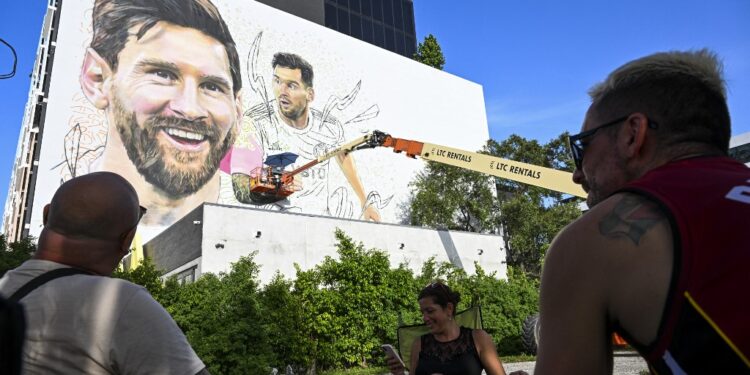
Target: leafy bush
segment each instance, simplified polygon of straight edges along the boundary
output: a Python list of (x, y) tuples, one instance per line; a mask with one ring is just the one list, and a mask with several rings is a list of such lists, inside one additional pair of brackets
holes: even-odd
[(439, 263), (432, 259), (423, 264), (420, 275), (416, 275), (403, 264), (392, 269), (387, 254), (379, 250), (365, 248), (340, 231), (336, 231), (338, 257), (328, 257), (311, 270), (298, 269), (294, 280), (288, 280), (277, 274), (270, 283), (261, 288), (258, 279), (258, 266), (250, 255), (233, 264), (230, 272), (217, 275), (206, 273), (193, 284), (181, 285), (172, 278), (163, 283), (159, 278), (160, 273), (148, 259), (135, 270), (115, 273), (120, 277), (145, 286), (174, 318), (212, 374), (270, 374), (270, 368), (284, 369), (288, 365), (298, 374), (313, 374), (330, 370), (367, 374), (383, 370), (384, 357), (379, 347), (382, 343), (395, 343), (398, 324), (422, 323), (416, 298), (422, 287), (437, 279), (444, 280), (463, 297), (458, 310), (477, 304), (482, 306), (485, 330), (492, 335), (502, 355), (520, 354), (522, 349), (520, 333), (524, 318), (538, 309), (538, 282), (509, 266), (507, 280), (499, 280), (476, 265), (476, 272), (470, 275), (448, 263)]

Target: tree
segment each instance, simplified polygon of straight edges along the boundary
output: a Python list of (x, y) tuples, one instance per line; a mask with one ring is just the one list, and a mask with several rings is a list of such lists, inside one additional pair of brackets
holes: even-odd
[[(501, 228), (506, 247), (507, 264), (535, 277), (540, 276), (542, 260), (554, 236), (566, 225), (582, 214), (578, 207), (579, 199), (571, 198), (565, 199), (563, 193), (499, 178), (496, 181), (498, 209), (495, 219)], [(502, 142), (488, 141), (486, 151), (494, 156), (560, 170), (573, 171), (573, 163), (567, 149), (567, 132), (543, 145), (535, 140), (528, 140), (515, 134)]]
[(123, 270), (117, 269), (112, 273), (111, 277), (120, 278), (145, 287), (154, 298), (158, 301), (164, 287), (160, 277), (162, 274), (156, 267), (151, 258), (145, 257), (147, 258), (142, 259), (138, 267), (131, 270)]
[(442, 70), (445, 64), (445, 59), (440, 46), (435, 38), (431, 33), (425, 37), (423, 42), (419, 44), (413, 58), (415, 60), (438, 69)]
[(230, 273), (221, 273), (217, 276), (209, 273), (204, 274), (196, 282), (179, 287), (172, 303), (165, 307), (183, 331), (194, 350), (212, 374), (258, 374), (270, 372), (270, 361), (273, 357), (267, 333), (263, 328), (263, 319), (258, 286), (258, 266), (253, 260), (254, 254), (248, 257), (243, 257), (233, 264)]
[(489, 233), (494, 231), (493, 208), (495, 203), (491, 187), (491, 176), (440, 163), (428, 162), (425, 169), (416, 176), (415, 180), (410, 183), (415, 192), (412, 196), (410, 210), (408, 217), (411, 225), (425, 226), (442, 229)]
[(8, 271), (18, 267), (24, 262), (32, 257), (33, 254), (36, 250), (36, 245), (33, 237), (25, 237), (19, 241), (8, 244), (4, 235), (0, 235), (0, 278)]
[(382, 362), (383, 358), (379, 348), (382, 343), (395, 342), (399, 311), (413, 308), (416, 289), (411, 272), (403, 265), (395, 270), (391, 269), (388, 256), (381, 250), (366, 250), (361, 243), (356, 243), (338, 229), (336, 232), (338, 259), (328, 257), (313, 269), (304, 271), (298, 270), (293, 292), (302, 303), (304, 313), (301, 328), (313, 342), (309, 346), (309, 357), (315, 361), (308, 365), (308, 370), (317, 368), (366, 367), (376, 360)]
[[(424, 171), (419, 173), (411, 184), (414, 190), (407, 214), (411, 224), (438, 228), (455, 229), (483, 233), (501, 233), (506, 245), (507, 264), (534, 277), (539, 277), (543, 257), (552, 239), (562, 228), (580, 215), (577, 205), (580, 200), (566, 198), (562, 193), (509, 180), (497, 178), (456, 167), (429, 162)], [(567, 151), (567, 134), (562, 134), (546, 144), (514, 135), (501, 142), (489, 140), (482, 152), (502, 158), (555, 169), (572, 171), (573, 163)], [(491, 186), (494, 181), (496, 196), (492, 194)]]

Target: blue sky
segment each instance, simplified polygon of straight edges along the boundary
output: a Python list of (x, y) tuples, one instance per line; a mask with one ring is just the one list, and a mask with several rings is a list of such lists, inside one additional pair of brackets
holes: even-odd
[[(696, 0), (568, 1), (505, 1), (489, 0), (460, 2), (444, 0), (414, 0), (418, 40), (431, 33), (437, 37), (446, 58), (445, 71), (483, 85), (490, 136), (498, 141), (515, 134), (545, 142), (564, 131), (577, 132), (588, 104), (587, 90), (593, 84), (603, 79), (609, 72), (627, 61), (658, 51), (709, 48), (717, 52), (724, 60), (734, 135), (750, 132), (750, 0)], [(0, 81), (0, 116), (2, 124), (0, 142), (0, 203), (4, 204), (13, 163), (42, 21), (47, 2), (42, 0), (6, 1), (0, 21), (0, 36), (14, 47), (18, 55), (17, 75), (13, 78)], [(12, 56), (6, 46), (0, 46), (0, 74), (10, 71)]]

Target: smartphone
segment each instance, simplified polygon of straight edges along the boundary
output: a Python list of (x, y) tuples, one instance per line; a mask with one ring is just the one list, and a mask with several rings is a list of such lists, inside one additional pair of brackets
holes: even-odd
[(389, 354), (398, 360), (403, 367), (406, 368), (406, 367), (403, 361), (393, 346), (389, 344), (384, 344), (380, 347), (388, 354)]

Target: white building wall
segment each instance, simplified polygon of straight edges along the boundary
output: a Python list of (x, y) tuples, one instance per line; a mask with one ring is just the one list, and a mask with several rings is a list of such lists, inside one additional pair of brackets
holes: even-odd
[(474, 274), (476, 261), (487, 273), (496, 272), (496, 277), (506, 279), (506, 254), (501, 236), (452, 231), (440, 231), (415, 227), (297, 214), (292, 214), (244, 208), (206, 204), (204, 208), (202, 252), (200, 272), (216, 273), (229, 271), (231, 263), (254, 251), (259, 251), (255, 259), (261, 266), (259, 278), (263, 284), (269, 282), (278, 269), (286, 278), (295, 278), (294, 263), (298, 264), (304, 270), (310, 269), (324, 260), (326, 256), (337, 257), (334, 229), (339, 228), (355, 241), (364, 243), (365, 248), (376, 248), (387, 252), (393, 268), (404, 262), (416, 273), (420, 272), (423, 263), (433, 256), (439, 262), (450, 261), (455, 265), (461, 266), (470, 274)]

